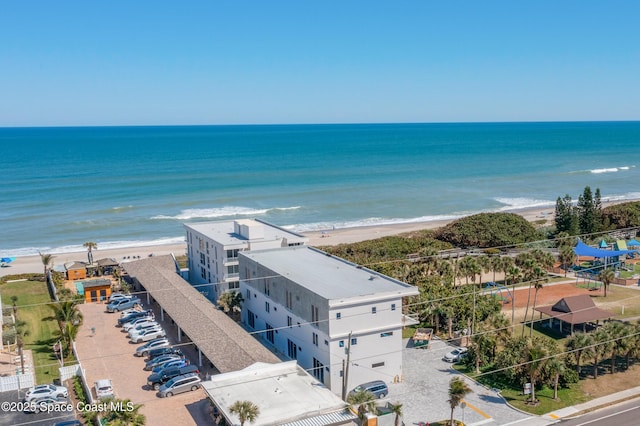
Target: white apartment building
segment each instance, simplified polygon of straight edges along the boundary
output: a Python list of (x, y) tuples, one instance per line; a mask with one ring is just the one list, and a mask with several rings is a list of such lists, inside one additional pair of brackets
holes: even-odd
[(359, 384), (374, 380), (382, 380), (389, 383), (402, 378), (402, 329), (403, 325), (402, 298), (418, 294), (417, 288), (310, 247), (305, 246), (286, 249), (240, 252), (240, 289), (245, 300), (242, 309), (242, 321), (251, 330), (261, 331), (262, 339), (281, 353), (293, 359), (338, 395), (342, 395), (342, 384), (348, 351), (349, 358), (346, 390), (350, 390)]
[(257, 219), (245, 219), (241, 220), (204, 222), (185, 224), (189, 274), (188, 281), (210, 300), (215, 304), (220, 295), (226, 291), (239, 289), (239, 272), (238, 253), (242, 251), (279, 248), (293, 246), (303, 245), (308, 242), (308, 238), (279, 227)]

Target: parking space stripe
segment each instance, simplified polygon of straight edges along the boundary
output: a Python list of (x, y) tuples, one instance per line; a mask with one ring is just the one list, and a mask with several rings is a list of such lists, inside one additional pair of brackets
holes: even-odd
[(466, 403), (467, 407), (471, 408), (471, 409), (487, 419), (491, 419), (491, 416), (490, 416), (483, 411), (468, 402), (463, 400)]

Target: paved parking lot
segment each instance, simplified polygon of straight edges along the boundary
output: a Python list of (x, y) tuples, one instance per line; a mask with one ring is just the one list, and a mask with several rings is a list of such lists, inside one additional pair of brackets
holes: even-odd
[(37, 426), (51, 426), (56, 423), (68, 420), (74, 420), (75, 416), (73, 412), (69, 413), (27, 413), (13, 410), (11, 405), (7, 406), (5, 403), (11, 403), (23, 401), (27, 389), (19, 391), (8, 391), (0, 393), (0, 405), (3, 407), (0, 411), (0, 424), (16, 426), (22, 425)]
[[(450, 418), (450, 407), (448, 402), (448, 392), (449, 382), (457, 373), (452, 369), (450, 364), (442, 360), (443, 355), (455, 348), (440, 340), (433, 340), (430, 344), (428, 349), (418, 349), (411, 347), (410, 340), (405, 340), (405, 348), (403, 352), (404, 374), (404, 379), (402, 383), (389, 385), (389, 394), (388, 399), (391, 403), (402, 402), (405, 425), (416, 425), (422, 422), (430, 422)], [(532, 416), (520, 412), (508, 406), (498, 394), (471, 381), (467, 380), (473, 392), (465, 397), (466, 409), (456, 408), (455, 417), (460, 420), (464, 420), (467, 425), (477, 425), (481, 424), (500, 425), (521, 421)]]
[[(177, 395), (170, 398), (158, 398), (155, 391), (147, 390), (146, 379), (152, 373), (143, 370), (144, 358), (133, 356), (134, 351), (139, 345), (129, 343), (125, 333), (121, 332), (121, 328), (115, 327), (120, 313), (105, 313), (105, 304), (84, 304), (79, 306), (85, 320), (76, 340), (78, 354), (88, 380), (91, 385), (97, 380), (107, 378), (112, 380), (116, 397), (122, 399), (130, 399), (137, 404), (144, 404), (141, 412), (146, 416), (148, 425), (158, 425), (162, 424), (181, 425), (211, 424), (208, 418), (209, 403), (202, 389)], [(168, 319), (163, 324), (157, 315), (156, 320), (162, 324), (170, 340), (175, 342), (174, 328)], [(95, 337), (91, 332), (92, 327), (96, 328)], [(196, 363), (197, 359), (191, 358), (191, 363)]]

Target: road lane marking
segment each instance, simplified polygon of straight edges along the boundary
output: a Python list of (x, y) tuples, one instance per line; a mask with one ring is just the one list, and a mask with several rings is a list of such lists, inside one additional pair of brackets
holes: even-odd
[(464, 400), (463, 400), (469, 408), (470, 408), (479, 414), (487, 419), (489, 419), (492, 417), (490, 416), (481, 410), (470, 403)]
[(634, 407), (621, 411), (616, 412), (609, 415), (592, 420), (575, 425), (578, 426), (582, 426), (596, 422), (602, 421), (602, 420), (622, 414), (631, 411), (635, 410), (640, 408), (640, 406), (636, 407)]

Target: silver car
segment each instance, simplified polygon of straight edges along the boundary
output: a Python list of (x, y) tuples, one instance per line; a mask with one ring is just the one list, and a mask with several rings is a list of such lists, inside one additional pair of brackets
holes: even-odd
[(162, 397), (170, 397), (176, 394), (196, 390), (200, 387), (201, 383), (200, 377), (194, 373), (178, 376), (171, 379), (161, 386), (157, 396)]
[(131, 343), (139, 343), (144, 342), (155, 339), (160, 337), (164, 337), (167, 335), (163, 329), (149, 329), (140, 334), (133, 337), (130, 340)]

